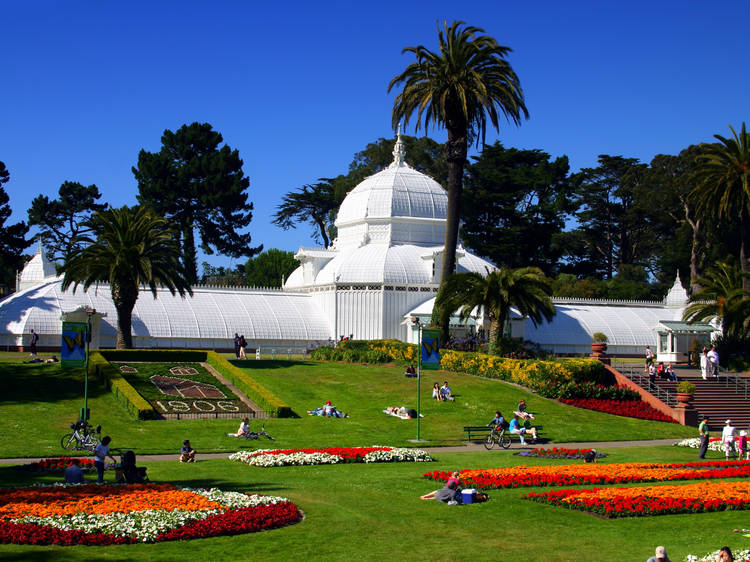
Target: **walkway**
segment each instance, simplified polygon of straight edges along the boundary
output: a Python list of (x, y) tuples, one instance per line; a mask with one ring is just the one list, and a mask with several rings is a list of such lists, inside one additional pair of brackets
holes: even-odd
[[(550, 448), (556, 446), (570, 448), (594, 448), (598, 450), (604, 450), (608, 448), (668, 446), (673, 445), (682, 439), (663, 439), (659, 440), (622, 441), (602, 442), (559, 443), (545, 443), (541, 448)], [(468, 443), (462, 446), (442, 447), (420, 447), (432, 454), (437, 454), (443, 452), (469, 452), (486, 451), (482, 443)], [(165, 455), (138, 455), (138, 463), (165, 461), (177, 461), (178, 454), (167, 454)], [(7, 465), (24, 464), (35, 460), (41, 457), (33, 457), (29, 458), (10, 458), (0, 459), (0, 465)], [(227, 458), (231, 453), (224, 452), (220, 453), (207, 453), (198, 455), (199, 460)], [(515, 442), (508, 451), (536, 448), (533, 446), (519, 447)]]

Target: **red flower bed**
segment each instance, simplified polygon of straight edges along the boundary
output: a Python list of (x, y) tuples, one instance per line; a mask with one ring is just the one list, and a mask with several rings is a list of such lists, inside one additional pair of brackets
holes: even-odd
[[(745, 461), (713, 461), (709, 462), (662, 464), (654, 463), (589, 464), (581, 465), (537, 466), (516, 467), (501, 469), (460, 470), (459, 480), (463, 487), (482, 489), (488, 489), (596, 484), (617, 484), (631, 482), (646, 482), (726, 478), (745, 478), (750, 476), (750, 461)], [(451, 474), (442, 470), (423, 474), (424, 477), (440, 481), (447, 481)]]
[(315, 453), (321, 453), (339, 456), (343, 458), (347, 461), (351, 461), (355, 462), (361, 459), (371, 452), (378, 451), (390, 451), (394, 447), (340, 447), (336, 448), (315, 448), (299, 449), (259, 450), (249, 456), (264, 455), (288, 455), (298, 453), (312, 454)]
[[(70, 465), (73, 457), (68, 457), (65, 456), (61, 457), (49, 458), (27, 464), (14, 466), (15, 469), (33, 472), (51, 472), (55, 473), (62, 472)], [(84, 472), (93, 468), (93, 458), (79, 458), (79, 465)]]
[(670, 417), (655, 409), (645, 402), (641, 401), (623, 401), (592, 399), (559, 399), (560, 402), (577, 407), (598, 411), (621, 416), (664, 422), (677, 423), (677, 421)]

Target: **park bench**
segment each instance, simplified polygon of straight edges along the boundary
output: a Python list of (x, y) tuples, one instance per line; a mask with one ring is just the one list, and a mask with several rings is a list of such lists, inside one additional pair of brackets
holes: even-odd
[[(467, 441), (484, 441), (492, 428), (485, 426), (464, 426), (463, 431), (467, 433)], [(546, 442), (546, 439), (542, 438), (541, 433), (543, 429), (543, 426), (534, 426), (537, 430), (537, 443)], [(520, 435), (517, 434), (513, 434), (506, 430), (506, 434), (513, 440), (520, 440)], [(528, 442), (531, 438), (530, 436), (527, 439)], [(472, 434), (475, 437), (472, 439)]]

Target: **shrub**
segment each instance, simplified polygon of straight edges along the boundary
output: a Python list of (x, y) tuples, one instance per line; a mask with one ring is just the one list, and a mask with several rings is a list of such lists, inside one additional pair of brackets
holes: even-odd
[(592, 334), (592, 341), (595, 342), (602, 343), (606, 343), (608, 342), (608, 338), (605, 333), (600, 332), (596, 332)]
[(130, 385), (117, 368), (110, 364), (101, 352), (91, 352), (90, 357), (90, 365), (96, 374), (104, 379), (108, 387), (117, 401), (124, 406), (131, 415), (138, 419), (152, 419), (156, 417), (156, 412), (150, 404)]
[(695, 384), (685, 380), (678, 382), (675, 390), (679, 393), (692, 394), (695, 392), (696, 388)]

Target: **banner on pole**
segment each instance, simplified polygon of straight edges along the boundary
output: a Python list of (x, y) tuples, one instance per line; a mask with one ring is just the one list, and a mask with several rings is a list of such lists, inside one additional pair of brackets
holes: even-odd
[(427, 329), (422, 331), (421, 350), (421, 363), (422, 369), (431, 370), (436, 370), (440, 368), (440, 355), (439, 351), (440, 331), (436, 330)]
[(87, 324), (76, 322), (63, 322), (62, 327), (62, 337), (60, 358), (62, 367), (70, 368), (75, 367), (84, 367), (85, 363), (85, 349), (87, 333)]

